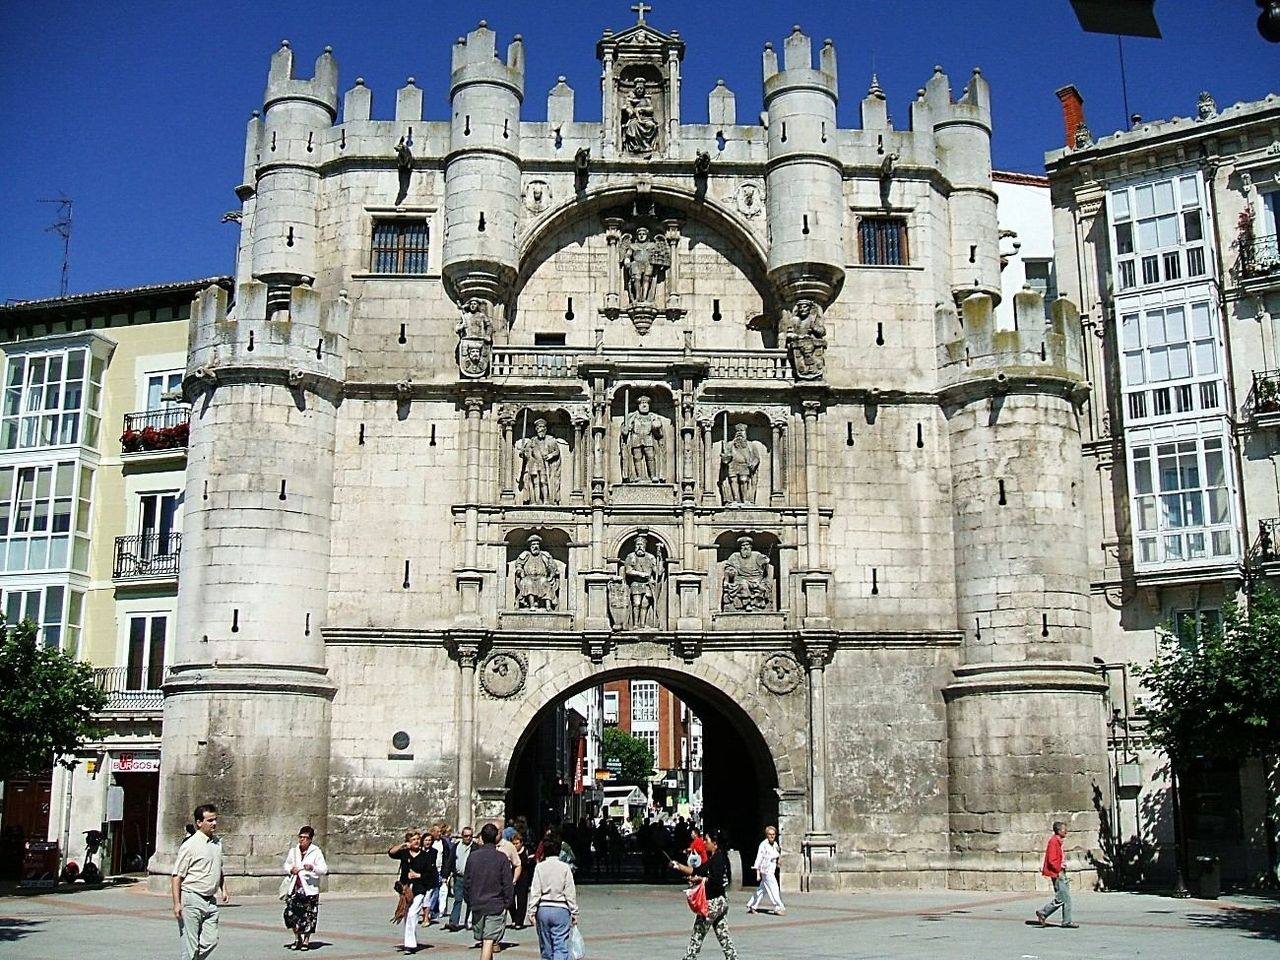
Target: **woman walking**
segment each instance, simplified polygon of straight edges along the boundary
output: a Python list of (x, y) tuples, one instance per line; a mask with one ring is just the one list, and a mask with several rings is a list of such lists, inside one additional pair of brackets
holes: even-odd
[[(430, 890), (438, 885), (438, 876), (435, 849), (423, 848), (421, 833), (411, 830), (405, 832), (405, 842), (392, 846), (388, 851), (388, 856), (400, 862), (400, 875), (397, 887), (402, 896), (400, 906), (395, 919), (403, 921), (403, 950), (410, 955), (418, 951), (416, 935), (420, 914), (427, 902)], [(407, 904), (406, 888), (413, 896)]]
[(536, 862), (533, 852), (525, 842), (524, 833), (516, 832), (511, 840), (520, 859), (520, 873), (514, 884), (514, 898), (510, 911), (513, 927), (520, 929), (526, 925), (527, 910)]
[(770, 825), (765, 828), (765, 836), (759, 846), (753, 869), (757, 872), (759, 883), (747, 906), (748, 913), (757, 913), (761, 908), (761, 902), (767, 897), (773, 914), (785, 915), (786, 911), (780, 893), (777, 877), (778, 864), (781, 856), (781, 849), (777, 837), (776, 826)]
[(727, 926), (728, 901), (727, 892), (731, 884), (731, 873), (729, 861), (722, 848), (723, 836), (720, 831), (711, 831), (704, 837), (709, 857), (696, 868), (669, 859), (669, 866), (688, 877), (705, 878), (705, 892), (708, 903), (708, 912), (706, 916), (698, 915), (695, 920), (688, 949), (683, 960), (695, 960), (698, 956), (709, 928), (713, 930), (724, 954), (725, 960), (739, 960)]
[(558, 836), (551, 836), (543, 841), (544, 860), (538, 861), (534, 869), (528, 894), (528, 907), (525, 922), (536, 924), (541, 960), (570, 960), (569, 943), (571, 927), (577, 923), (578, 909), (573, 872), (568, 864), (560, 859), (561, 842)]
[(319, 878), (327, 874), (327, 865), (321, 848), (314, 843), (314, 830), (309, 824), (300, 828), (297, 845), (288, 852), (283, 867), (286, 877), (292, 878), (287, 896), (283, 916), (286, 927), (294, 932), (295, 940), (287, 949), (306, 951), (311, 949), (309, 941), (317, 926), (319, 895)]

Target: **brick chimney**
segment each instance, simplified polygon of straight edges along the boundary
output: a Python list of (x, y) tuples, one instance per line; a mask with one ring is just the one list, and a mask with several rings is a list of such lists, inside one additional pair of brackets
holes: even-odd
[(1067, 148), (1075, 147), (1077, 128), (1085, 122), (1083, 97), (1073, 83), (1055, 91), (1061, 104), (1064, 127), (1064, 143)]

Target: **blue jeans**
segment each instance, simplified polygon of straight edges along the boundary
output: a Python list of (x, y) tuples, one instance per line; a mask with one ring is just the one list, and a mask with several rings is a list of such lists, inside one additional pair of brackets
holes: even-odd
[(568, 908), (560, 905), (544, 904), (538, 906), (536, 914), (536, 927), (539, 941), (541, 960), (569, 960), (569, 948), (568, 943), (572, 925), (571, 914)]
[(453, 891), (453, 903), (448, 924), (452, 927), (459, 927), (460, 921), (464, 924), (470, 924), (470, 908), (465, 902), (463, 894), (464, 878), (461, 874), (455, 874), (452, 879)]
[(1072, 923), (1072, 904), (1068, 878), (1065, 872), (1053, 880), (1054, 898), (1043, 906), (1038, 913), (1045, 917), (1050, 917), (1060, 906), (1063, 912), (1062, 923)]

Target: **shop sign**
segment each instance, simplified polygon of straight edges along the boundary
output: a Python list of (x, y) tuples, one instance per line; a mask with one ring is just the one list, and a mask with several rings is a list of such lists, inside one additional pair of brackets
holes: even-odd
[(111, 755), (110, 772), (115, 773), (147, 773), (160, 772), (160, 754), (156, 752), (124, 752)]

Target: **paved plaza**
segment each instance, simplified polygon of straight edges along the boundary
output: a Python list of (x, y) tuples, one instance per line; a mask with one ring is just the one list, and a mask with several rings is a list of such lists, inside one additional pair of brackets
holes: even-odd
[[(1077, 931), (1026, 925), (1043, 896), (933, 891), (888, 893), (793, 895), (786, 917), (745, 914), (746, 892), (737, 894), (729, 920), (742, 959), (794, 960), (817, 958), (893, 958), (1031, 960), (1138, 958), (1217, 960), (1276, 957), (1280, 950), (1280, 903), (1246, 896), (1207, 901), (1132, 894), (1083, 894), (1076, 896)], [(180, 957), (178, 938), (167, 900), (137, 886), (0, 899), (0, 958), (31, 960), (144, 960)], [(636, 886), (580, 887), (581, 919), (590, 960), (677, 960), (685, 951), (691, 920), (679, 887)], [(397, 956), (398, 930), (387, 922), (394, 904), (388, 896), (325, 896), (316, 939), (319, 960), (356, 960)], [(244, 898), (223, 909), (221, 941), (213, 960), (242, 960), (293, 956), (282, 947), (290, 939), (280, 923), (280, 905), (270, 898)], [(475, 958), (469, 932), (447, 933), (433, 926), (423, 935), (421, 956)], [(508, 931), (509, 960), (537, 960), (537, 936), (528, 929)], [(713, 960), (723, 956), (710, 937), (701, 956)]]

